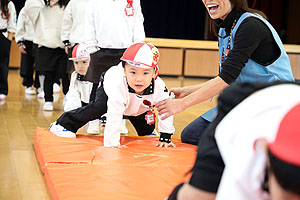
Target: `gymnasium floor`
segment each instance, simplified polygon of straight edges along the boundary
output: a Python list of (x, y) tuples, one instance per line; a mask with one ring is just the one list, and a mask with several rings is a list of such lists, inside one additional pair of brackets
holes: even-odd
[[(25, 95), (22, 80), (19, 75), (19, 70), (11, 69), (9, 72), (9, 93), (5, 101), (0, 101), (0, 200), (4, 199), (15, 200), (24, 199), (36, 200), (51, 199), (41, 171), (34, 152), (33, 144), (35, 131), (37, 127), (48, 128), (50, 123), (56, 120), (62, 114), (63, 110), (62, 104), (63, 96), (62, 92), (54, 95), (54, 111), (51, 112), (42, 110), (44, 100), (37, 99), (36, 95)], [(175, 115), (174, 120), (174, 125), (176, 129), (174, 137), (179, 137), (182, 130), (187, 124), (210, 108), (216, 104), (216, 97), (212, 100), (208, 100), (198, 105), (192, 107), (179, 114)], [(205, 79), (170, 78), (164, 77), (163, 78), (169, 88), (197, 84), (207, 80)], [(127, 127), (129, 131), (129, 135), (136, 135), (135, 131), (129, 121)], [(78, 132), (84, 134), (86, 130), (85, 126)]]

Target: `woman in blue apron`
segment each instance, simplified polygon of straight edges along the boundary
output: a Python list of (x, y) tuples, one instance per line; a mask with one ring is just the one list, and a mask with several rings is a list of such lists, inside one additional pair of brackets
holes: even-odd
[[(271, 82), (279, 80), (284, 81), (294, 81), (291, 69), (289, 58), (277, 33), (270, 23), (264, 18), (262, 13), (248, 8), (247, 0), (217, 0), (212, 2), (203, 0), (211, 18), (215, 22), (215, 26), (218, 30), (219, 54), (219, 72), (218, 76), (202, 84), (197, 85), (171, 89), (170, 91), (174, 93), (177, 99), (173, 100), (166, 100), (156, 105), (160, 114), (166, 113), (165, 118), (182, 111), (191, 106), (209, 99), (219, 94), (225, 88), (235, 82)], [(199, 117), (188, 125), (181, 134), (181, 141), (192, 144), (197, 144), (201, 135), (205, 129), (212, 121), (216, 115), (217, 108), (213, 108)]]
[[(220, 94), (218, 101), (218, 114), (216, 108), (210, 110), (196, 119), (183, 130), (182, 135), (182, 141), (194, 144), (198, 144), (198, 150), (196, 160), (192, 172), (192, 176), (188, 182), (179, 184), (172, 192), (169, 197), (168, 200), (181, 199), (215, 199), (223, 172), (225, 166), (215, 139), (215, 130), (219, 123), (226, 115), (232, 109), (247, 97), (256, 91), (274, 84), (284, 83), (281, 81), (294, 81), (289, 60), (282, 43), (278, 35), (274, 29), (259, 11), (253, 10), (248, 7), (247, 0), (202, 0), (211, 18), (215, 23), (217, 29), (219, 44), (219, 72), (218, 76), (202, 84), (189, 87), (171, 89), (178, 99), (165, 101), (156, 105), (160, 114), (167, 113), (165, 117), (178, 113), (191, 106), (206, 100)], [(228, 88), (223, 92), (224, 88)]]

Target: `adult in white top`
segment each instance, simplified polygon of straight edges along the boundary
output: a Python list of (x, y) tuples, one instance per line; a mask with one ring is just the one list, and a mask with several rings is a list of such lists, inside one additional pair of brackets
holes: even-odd
[(9, 63), (9, 59), (11, 42), (13, 34), (14, 33), (16, 32), (16, 12), (15, 7), (12, 1), (2, 0), (0, 2), (0, 100), (4, 100), (5, 99), (7, 94), (8, 94), (8, 83), (7, 79), (8, 77)]
[[(86, 20), (85, 20), (87, 4), (88, 4), (89, 0), (71, 0), (66, 7), (63, 18), (62, 22), (61, 35), (61, 39), (64, 43), (65, 51), (69, 58), (73, 56), (72, 55), (73, 48), (76, 44), (87, 41), (85, 39), (85, 24)], [(72, 62), (68, 60), (68, 65), (67, 70), (68, 72), (72, 72), (74, 68)]]
[(89, 1), (90, 0), (71, 0), (66, 7), (65, 10), (63, 17), (61, 31), (61, 40), (66, 44), (73, 46), (78, 43), (85, 42), (85, 26), (86, 18), (85, 20), (87, 6)]
[[(145, 37), (144, 27), (143, 24), (144, 20), (140, 4), (140, 0), (117, 0), (113, 1), (99, 0), (90, 0), (87, 9), (86, 14), (86, 31), (85, 29), (87, 47), (89, 48), (91, 52), (95, 51), (99, 48), (126, 49), (135, 42), (144, 41)], [(129, 4), (131, 7), (128, 12), (132, 11), (132, 13), (126, 13), (126, 8)]]
[(91, 58), (91, 63), (86, 76), (88, 80), (96, 84), (99, 84), (100, 75), (110, 67), (116, 65), (120, 62), (120, 58), (126, 49), (131, 45), (136, 42), (144, 41), (145, 37), (144, 26), (143, 24), (144, 20), (140, 4), (140, 0), (118, 0), (114, 1), (98, 0), (90, 0), (87, 7), (86, 16), (86, 30), (85, 28), (86, 43), (90, 53), (92, 53)]

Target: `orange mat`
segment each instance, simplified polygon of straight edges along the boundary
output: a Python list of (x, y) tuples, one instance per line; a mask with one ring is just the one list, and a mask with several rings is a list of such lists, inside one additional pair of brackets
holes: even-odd
[(34, 140), (34, 145), (37, 157), (46, 180), (48, 187), (53, 199), (103, 199), (107, 200), (114, 199), (122, 200), (139, 199), (164, 199), (178, 183), (188, 178), (184, 175), (193, 165), (196, 154), (196, 146), (184, 144), (177, 140), (172, 140), (176, 144), (176, 148), (167, 148), (169, 149), (154, 147), (157, 142), (157, 137), (139, 137), (121, 136), (121, 144), (128, 146), (128, 148), (109, 148), (103, 147), (103, 137), (97, 136), (92, 136), (78, 135), (76, 139), (62, 138), (54, 135), (46, 129), (37, 128)]

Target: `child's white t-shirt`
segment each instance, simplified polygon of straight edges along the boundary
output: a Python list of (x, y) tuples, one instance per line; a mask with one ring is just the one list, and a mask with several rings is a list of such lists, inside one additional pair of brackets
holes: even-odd
[(91, 92), (93, 85), (94, 84), (88, 81), (84, 81), (78, 80), (78, 74), (75, 70), (71, 75), (71, 77), (69, 89), (68, 93), (66, 94), (66, 98), (64, 107), (64, 111), (69, 111), (78, 108), (82, 106), (82, 103), (80, 102), (89, 103), (89, 100)]
[[(130, 116), (137, 116), (149, 111), (149, 107), (143, 104), (143, 100), (148, 100), (153, 105), (161, 101), (169, 98), (169, 93), (163, 80), (158, 77), (154, 82), (154, 84), (151, 84), (143, 95), (138, 95), (134, 92), (130, 92), (129, 89), (126, 78), (124, 74), (124, 69), (121, 63), (119, 65), (111, 67), (105, 74), (103, 84), (104, 90), (108, 97), (107, 107), (108, 105), (106, 127), (104, 133), (104, 146), (108, 147), (115, 146), (119, 146), (120, 134), (120, 126), (122, 121), (123, 115)], [(160, 132), (172, 134), (176, 131), (173, 125), (173, 116), (170, 117), (164, 120), (160, 120), (161, 116), (158, 116), (158, 131)]]

